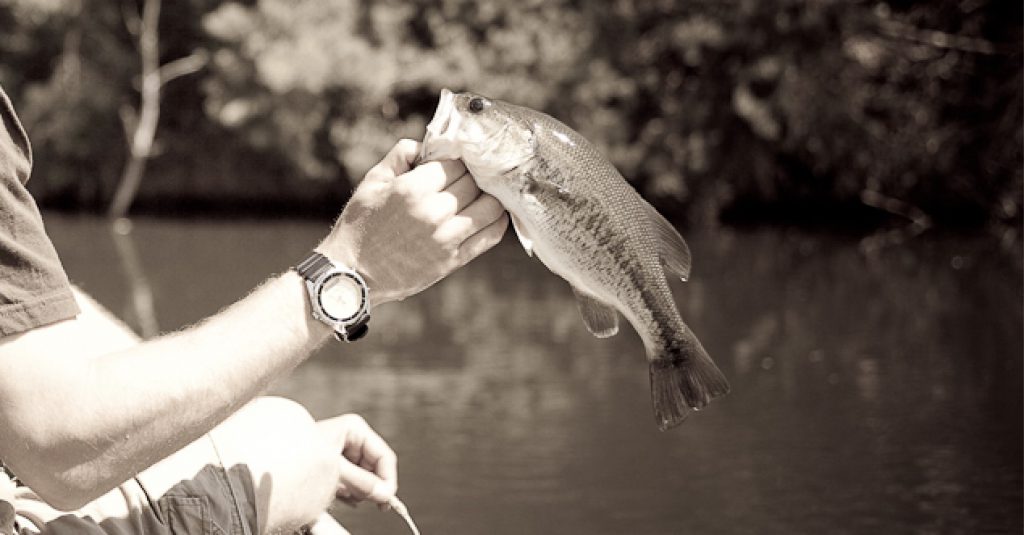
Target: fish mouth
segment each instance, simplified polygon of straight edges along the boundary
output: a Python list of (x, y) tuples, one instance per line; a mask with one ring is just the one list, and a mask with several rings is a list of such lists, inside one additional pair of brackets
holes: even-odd
[(455, 93), (443, 87), (440, 95), (438, 104), (433, 117), (427, 127), (418, 159), (418, 163), (424, 163), (444, 159), (456, 159), (461, 157), (456, 138), (462, 118), (455, 107)]

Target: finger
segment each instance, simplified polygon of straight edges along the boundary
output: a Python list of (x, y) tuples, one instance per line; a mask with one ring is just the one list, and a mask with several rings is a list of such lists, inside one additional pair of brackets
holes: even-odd
[(427, 163), (420, 165), (408, 172), (401, 175), (398, 179), (399, 183), (413, 191), (424, 192), (438, 192), (443, 190), (462, 176), (466, 171), (464, 164), (459, 160), (441, 160)]
[(424, 207), (426, 218), (436, 224), (441, 224), (463, 210), (481, 194), (471, 175), (467, 172), (444, 190), (432, 196), (427, 201)]
[(377, 433), (368, 427), (363, 448), (363, 457), (362, 462), (379, 477), (384, 481), (392, 485), (397, 490), (398, 473), (397, 468), (397, 455)]
[(357, 415), (351, 414), (340, 417), (345, 419), (348, 431), (345, 435), (342, 455), (351, 463), (373, 472), (382, 479), (392, 484), (397, 488), (397, 455), (382, 437), (362, 418)]
[(421, 147), (421, 143), (417, 141), (409, 139), (400, 139), (392, 148), (378, 165), (383, 165), (397, 176), (406, 173), (412, 169), (414, 160), (418, 157)]
[(450, 213), (457, 214), (466, 208), (469, 204), (480, 196), (481, 192), (471, 174), (467, 171), (458, 179), (441, 192), (443, 194), (449, 194), (455, 201), (454, 210)]
[(391, 484), (386, 483), (371, 472), (342, 459), (340, 463), (338, 495), (349, 498), (355, 501), (370, 499), (379, 503), (386, 503), (387, 497), (380, 501), (383, 485), (391, 488)]
[(435, 231), (434, 239), (442, 243), (459, 244), (500, 218), (505, 211), (499, 202), (491, 195), (482, 194), (454, 217), (445, 222)]
[(457, 255), (457, 261), (461, 267), (481, 254), (485, 252), (500, 242), (509, 224), (509, 218), (507, 214), (502, 214), (498, 219), (480, 231), (465, 240), (460, 246)]

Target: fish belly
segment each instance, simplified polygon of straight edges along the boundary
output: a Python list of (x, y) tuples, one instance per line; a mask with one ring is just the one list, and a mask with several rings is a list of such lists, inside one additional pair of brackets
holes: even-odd
[[(518, 230), (528, 234), (533, 243), (533, 252), (549, 270), (563, 278), (577, 290), (613, 307), (625, 317), (642, 339), (649, 359), (658, 355), (659, 339), (673, 331), (681, 321), (672, 302), (666, 281), (655, 256), (649, 259), (639, 258), (635, 250), (644, 247), (618, 247), (618, 254), (610, 252), (608, 243), (601, 243), (596, 231), (600, 230), (605, 236), (616, 231), (608, 228), (594, 229), (579, 228), (579, 214), (556, 214), (549, 208), (528, 206), (511, 210), (519, 224), (525, 228)], [(643, 236), (628, 236), (616, 234), (614, 242), (623, 243), (633, 240), (644, 240)], [(660, 291), (667, 303), (646, 303)], [(639, 288), (637, 283), (648, 283), (652, 288)]]

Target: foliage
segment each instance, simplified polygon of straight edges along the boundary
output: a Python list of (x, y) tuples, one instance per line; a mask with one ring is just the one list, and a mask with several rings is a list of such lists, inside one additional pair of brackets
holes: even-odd
[[(166, 4), (163, 22), (165, 55), (172, 59), (199, 47), (210, 50), (209, 69), (169, 90), (160, 134), (165, 150), (141, 196), (303, 198), (303, 204), (349, 187), (400, 137), (420, 137), (441, 88), (467, 89), (549, 111), (600, 145), (633, 183), (658, 205), (692, 222), (812, 214), (835, 218), (842, 207), (905, 206), (949, 224), (1020, 221), (1022, 188), (1021, 5), (990, 0), (937, 4), (904, 0), (876, 4), (835, 0), (617, 1), (612, 2), (461, 0), (260, 0), (256, 2), (195, 1)], [(0, 0), (0, 80), (19, 105), (46, 175), (39, 189), (53, 197), (72, 188), (76, 202), (89, 204), (108, 194), (125, 150), (116, 117), (118, 107), (133, 97), (134, 50), (124, 31), (118, 4), (86, 0)]]

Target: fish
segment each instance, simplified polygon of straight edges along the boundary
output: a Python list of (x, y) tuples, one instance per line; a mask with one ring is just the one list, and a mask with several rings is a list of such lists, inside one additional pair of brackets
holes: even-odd
[(425, 162), (447, 159), (461, 159), (481, 190), (495, 197), (510, 215), (512, 226), (527, 254), (538, 257), (545, 266), (571, 284), (585, 327), (599, 339), (616, 335), (621, 313), (641, 337), (649, 366), (652, 403), (657, 427), (663, 431), (682, 423), (692, 411), (704, 408), (711, 400), (729, 392), (729, 382), (680, 315), (670, 289), (668, 274), (687, 280), (691, 271), (691, 254), (688, 246), (674, 226), (645, 201), (598, 148), (577, 132), (546, 113), (468, 92), (456, 93), (443, 88), (435, 113), (427, 126), (418, 160)]

